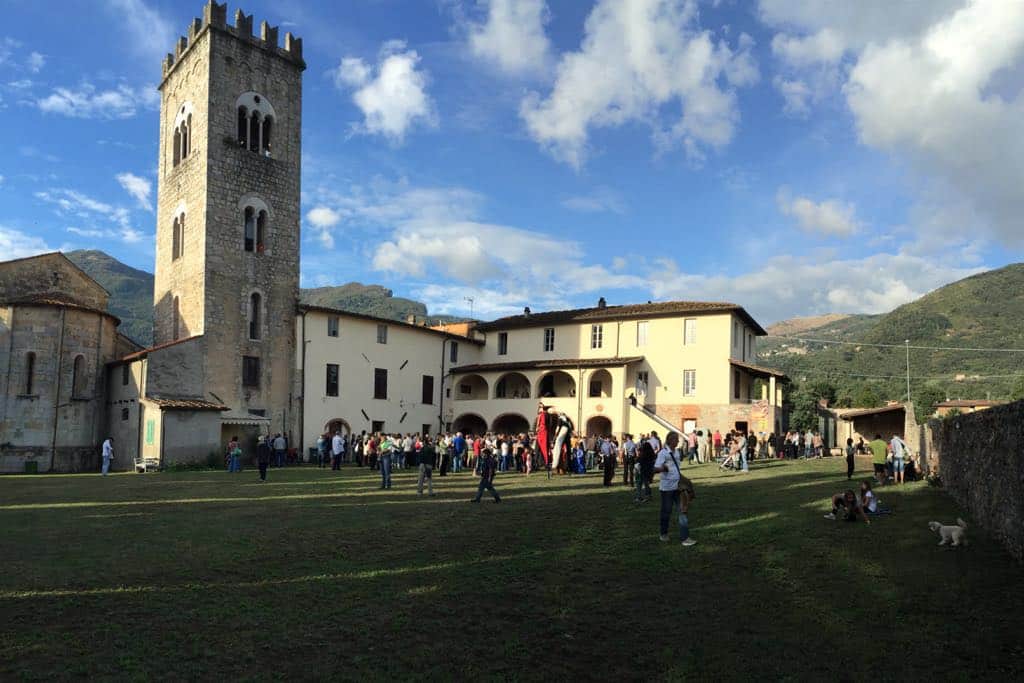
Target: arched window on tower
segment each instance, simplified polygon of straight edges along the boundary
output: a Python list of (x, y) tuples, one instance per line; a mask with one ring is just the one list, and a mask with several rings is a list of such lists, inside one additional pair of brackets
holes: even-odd
[(85, 397), (86, 382), (85, 359), (83, 355), (77, 355), (74, 359), (72, 371), (72, 398), (81, 398)]
[(273, 120), (273, 116), (265, 116), (263, 121), (262, 138), (262, 148), (261, 150), (264, 156), (271, 157), (271, 132)]
[(236, 101), (237, 119), (237, 137), (239, 146), (267, 157), (270, 157), (272, 128), (276, 122), (276, 112), (267, 99), (258, 93), (250, 91), (240, 95)]
[(251, 252), (255, 250), (256, 226), (256, 222), (255, 211), (253, 207), (247, 206), (244, 210), (244, 250)]
[(251, 151), (259, 151), (260, 147), (260, 141), (259, 141), (261, 126), (261, 117), (259, 111), (254, 111), (250, 114), (249, 127), (249, 138), (247, 148)]
[(173, 159), (172, 163), (175, 168), (181, 162), (181, 134), (180, 127), (175, 127), (173, 134)]
[(180, 305), (179, 296), (174, 296), (172, 302), (172, 341), (178, 340), (180, 335)]
[(245, 106), (239, 106), (237, 109), (237, 139), (239, 146), (246, 147), (248, 143), (248, 114)]
[(34, 385), (34, 379), (36, 356), (35, 352), (28, 352), (26, 355), (26, 363), (24, 389), (24, 395), (33, 395)]
[(256, 227), (256, 251), (260, 253), (264, 252), (265, 248), (267, 213), (264, 209), (258, 212)]
[(259, 340), (261, 337), (261, 297), (259, 293), (252, 293), (250, 297), (249, 306), (249, 338), (252, 340)]
[(192, 130), (192, 116), (190, 112), (187, 117), (185, 124), (186, 135), (185, 136), (183, 158), (188, 156), (191, 152)]
[(180, 257), (181, 247), (181, 231), (179, 218), (175, 217), (173, 222), (172, 233), (172, 261), (176, 260)]
[(191, 153), (192, 125), (192, 107), (191, 102), (184, 102), (176, 113), (173, 125), (172, 146), (172, 167), (176, 167)]

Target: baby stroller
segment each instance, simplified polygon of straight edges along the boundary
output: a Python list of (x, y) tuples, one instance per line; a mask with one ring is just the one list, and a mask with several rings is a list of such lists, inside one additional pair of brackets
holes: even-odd
[(719, 464), (721, 470), (734, 469), (738, 469), (738, 465), (739, 453), (733, 453), (725, 452)]

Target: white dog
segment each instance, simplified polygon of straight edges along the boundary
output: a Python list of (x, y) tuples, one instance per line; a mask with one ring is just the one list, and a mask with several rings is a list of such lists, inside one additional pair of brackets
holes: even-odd
[(928, 526), (933, 531), (938, 532), (941, 538), (939, 545), (945, 545), (951, 542), (952, 547), (956, 547), (967, 544), (966, 533), (967, 523), (960, 518), (957, 518), (957, 525), (944, 525), (935, 521), (929, 522)]

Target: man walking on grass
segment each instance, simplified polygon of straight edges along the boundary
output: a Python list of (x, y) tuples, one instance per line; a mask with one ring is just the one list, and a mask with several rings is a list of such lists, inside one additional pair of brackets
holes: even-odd
[(496, 463), (491, 449), (487, 448), (482, 450), (481, 456), (479, 462), (480, 481), (476, 497), (470, 501), (476, 504), (480, 502), (484, 490), (489, 490), (493, 497), (496, 504), (501, 502), (500, 497), (493, 485), (493, 480), (496, 473)]
[(680, 491), (680, 484), (682, 477), (676, 452), (679, 436), (677, 432), (670, 432), (666, 437), (665, 447), (658, 454), (654, 470), (660, 473), (659, 491), (661, 496), (660, 523), (660, 541), (665, 542), (669, 541), (668, 530), (670, 517), (674, 506), (679, 505), (678, 521), (680, 528), (680, 541), (683, 546), (692, 546), (697, 542), (689, 537), (688, 510), (691, 497), (692, 484)]
[(381, 453), (380, 460), (380, 468), (382, 477), (381, 490), (391, 489), (391, 481), (392, 459), (396, 445), (394, 441), (391, 437), (384, 435), (379, 448)]
[(109, 437), (102, 443), (102, 476), (107, 476), (109, 471), (110, 463), (113, 458), (113, 437)]
[(886, 467), (887, 457), (887, 443), (882, 439), (880, 434), (876, 434), (874, 439), (867, 445), (872, 454), (872, 459), (875, 477), (879, 483), (884, 484), (887, 479)]
[(266, 481), (267, 471), (271, 458), (271, 450), (269, 442), (269, 435), (265, 438), (259, 438), (257, 446), (256, 453), (260, 479), (261, 483)]
[(332, 470), (339, 470), (341, 464), (344, 451), (344, 443), (340, 431), (337, 431), (332, 438)]

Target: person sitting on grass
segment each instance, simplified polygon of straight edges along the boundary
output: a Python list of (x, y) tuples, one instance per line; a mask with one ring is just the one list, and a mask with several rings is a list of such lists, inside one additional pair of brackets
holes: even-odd
[(873, 491), (870, 479), (862, 481), (860, 488), (860, 496), (861, 506), (867, 514), (873, 515), (892, 514), (891, 509), (882, 506)]
[(843, 493), (837, 493), (832, 498), (832, 511), (824, 516), (826, 519), (835, 520), (841, 518), (845, 521), (855, 522), (861, 520), (870, 525), (870, 521), (864, 511), (863, 507), (859, 505), (856, 496), (852, 490), (847, 490)]

